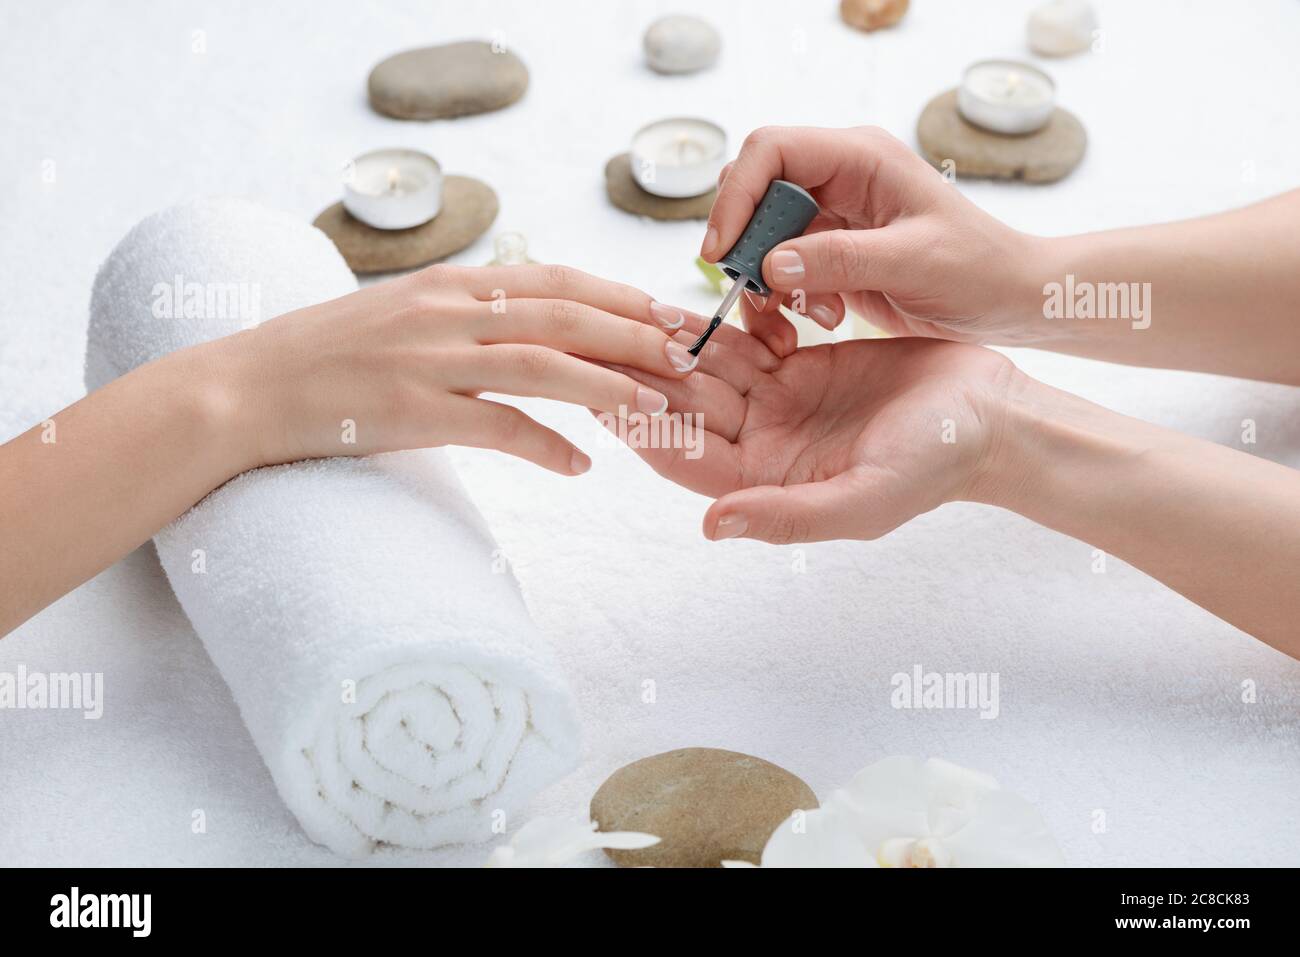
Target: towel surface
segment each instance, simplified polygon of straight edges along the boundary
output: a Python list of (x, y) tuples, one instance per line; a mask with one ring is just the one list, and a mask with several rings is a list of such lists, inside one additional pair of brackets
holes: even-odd
[[(492, 837), (494, 816), (512, 813), (570, 766), (578, 748), (573, 706), (551, 653), (539, 636), (485, 525), (440, 451), (418, 451), (358, 459), (318, 460), (255, 470), (226, 483), (156, 536), (157, 555), (185, 612), (226, 682), (284, 800), (313, 839), (343, 854), (365, 854), (377, 843), (418, 849)], [(325, 235), (291, 217), (236, 200), (191, 202), (150, 216), (129, 232), (99, 271), (92, 296), (86, 365), (89, 390), (158, 355), (257, 324), (263, 307), (270, 317), (348, 292), (356, 282)]]
[[(933, 755), (988, 772), (1038, 805), (1072, 866), (1298, 864), (1294, 809), (1300, 781), (1300, 668), (1117, 561), (1095, 573), (1091, 548), (989, 508), (946, 506), (880, 541), (781, 548), (700, 540), (705, 500), (666, 485), (581, 412), (523, 404), (593, 454), (592, 472), (572, 480), (491, 453), (454, 450), (450, 456), (519, 580), (536, 624), (554, 647), (578, 699), (585, 748), (578, 769), (513, 816), (580, 813), (615, 768), (655, 752), (695, 744), (752, 752), (791, 769), (823, 795), (873, 760), (892, 754)], [(644, 121), (711, 108), (734, 147), (761, 124), (881, 125), (910, 143), (918, 111), (976, 58), (1025, 55), (1022, 18), (1039, 0), (916, 2), (898, 27), (868, 35), (844, 27), (824, 5), (750, 0), (713, 70), (666, 81), (641, 66), (640, 31), (680, 3), (576, 4), (557, 30), (557, 2), (440, 3), (393, 0), (381, 12), (336, 0), (308, 5), (66, 2), (10, 7), (0, 39), (0, 207), (10, 228), (0, 229), (0, 430), (8, 437), (80, 396), (87, 294), (103, 255), (132, 223), (164, 205), (209, 192), (247, 196), (308, 221), (337, 199), (344, 160), (382, 144), (431, 150), (447, 170), (483, 177), (502, 197), (501, 227), (524, 232), (534, 259), (569, 263), (703, 312), (718, 304), (693, 267), (701, 223), (646, 223), (607, 204), (600, 172)], [(105, 717), (34, 711), (0, 713), (0, 861), (35, 864), (335, 864), (340, 858), (306, 838), (279, 796), (225, 684), (189, 625), (150, 548), (140, 550), (0, 641), (0, 668), (104, 672)], [(1214, 0), (1099, 1), (1106, 50), (1048, 63), (1063, 104), (1088, 126), (1089, 151), (1078, 171), (1048, 187), (959, 180), (954, 187), (1020, 230), (1051, 235), (1207, 214), (1294, 188), (1300, 114), (1280, 91), (1300, 88), (1299, 3), (1256, 0), (1249, 16), (1225, 17)], [(1300, 391), (1020, 352), (1014, 358), (1036, 376), (1124, 412), (1300, 466)], [(494, 35), (520, 54), (533, 76), (527, 96), (507, 110), (443, 123), (399, 123), (368, 110), (363, 81), (374, 63), (407, 46)], [(1000, 672), (1000, 714), (892, 709), (890, 676), (924, 670)], [(483, 863), (486, 848), (376, 852), (365, 863)], [(692, 9), (719, 26), (734, 19), (734, 0), (697, 0)], [(454, 259), (480, 265), (494, 256), (488, 236)], [(1208, 48), (1230, 69), (1210, 71), (1190, 52)], [(1245, 418), (1257, 423), (1258, 444), (1241, 444)]]

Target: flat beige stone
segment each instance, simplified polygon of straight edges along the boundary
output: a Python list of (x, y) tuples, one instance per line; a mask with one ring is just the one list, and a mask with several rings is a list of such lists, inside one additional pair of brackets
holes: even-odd
[(483, 41), (462, 41), (443, 45), (409, 50), (391, 56), (374, 67), (368, 79), (368, 92), (371, 105), (377, 112), (400, 119), (427, 120), (471, 115), (499, 109), (516, 102), (528, 88), (528, 70), (515, 54)]
[(606, 850), (607, 855), (621, 866), (690, 867), (717, 867), (724, 860), (760, 861), (762, 850), (773, 831), (799, 809), (810, 810), (819, 806), (816, 796), (801, 779), (774, 764), (746, 754), (711, 748), (684, 748), (641, 759), (614, 772), (593, 796), (590, 812), (600, 831), (636, 831), (660, 836), (660, 843), (638, 850)]
[(945, 160), (952, 160), (957, 177), (989, 178), (1041, 183), (1054, 182), (1069, 174), (1080, 162), (1086, 150), (1087, 134), (1081, 122), (1070, 112), (1058, 107), (1044, 128), (1029, 134), (1009, 135), (987, 131), (966, 121), (957, 108), (957, 92), (955, 88), (936, 97), (928, 103), (918, 119), (917, 138), (922, 153), (929, 162), (942, 169)]
[(467, 247), (487, 231), (496, 217), (499, 207), (497, 196), (490, 186), (471, 177), (451, 175), (444, 178), (443, 204), (440, 213), (429, 223), (403, 230), (383, 230), (372, 227), (352, 217), (340, 202), (323, 211), (314, 222), (335, 244), (352, 270), (360, 274), (388, 272), (419, 267), (442, 259)]
[(610, 159), (605, 168), (606, 194), (613, 205), (630, 213), (665, 221), (696, 219), (707, 219), (717, 193), (716, 189), (697, 197), (679, 198), (659, 197), (643, 189), (633, 177), (630, 153), (622, 153)]

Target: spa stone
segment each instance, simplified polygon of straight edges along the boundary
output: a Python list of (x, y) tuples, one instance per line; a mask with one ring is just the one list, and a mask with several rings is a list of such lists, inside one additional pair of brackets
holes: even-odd
[(633, 174), (630, 154), (622, 153), (610, 159), (605, 168), (606, 193), (613, 205), (630, 213), (664, 221), (699, 219), (707, 219), (717, 193), (716, 188), (696, 197), (678, 198), (661, 197), (648, 192), (637, 183)]
[(400, 119), (429, 120), (476, 114), (499, 109), (516, 102), (525, 92), (529, 79), (527, 68), (513, 53), (482, 41), (463, 41), (444, 45), (408, 50), (383, 60), (371, 72), (368, 83), (370, 103), (377, 112)]
[(637, 831), (660, 836), (661, 843), (639, 850), (609, 850), (605, 851), (619, 866), (716, 867), (725, 859), (758, 863), (770, 834), (796, 810), (818, 808), (816, 796), (802, 780), (774, 764), (746, 754), (711, 748), (684, 748), (644, 758), (617, 770), (605, 781), (592, 799), (590, 812), (600, 831)]
[(986, 131), (967, 122), (958, 112), (957, 91), (953, 89), (937, 96), (925, 107), (918, 121), (916, 136), (923, 156), (936, 167), (943, 169), (945, 161), (952, 160), (957, 177), (1004, 179), (1038, 183), (1054, 182), (1069, 174), (1080, 162), (1086, 149), (1087, 135), (1081, 122), (1071, 113), (1058, 106), (1043, 128), (1029, 134), (1011, 135)]
[(376, 229), (352, 217), (339, 202), (320, 214), (314, 222), (336, 245), (350, 268), (358, 274), (388, 272), (422, 266), (442, 259), (467, 247), (486, 232), (496, 217), (499, 206), (496, 194), (487, 184), (470, 177), (452, 175), (445, 177), (442, 208), (438, 215), (425, 224), (408, 229), (394, 230)]
[(869, 31), (892, 26), (902, 19), (909, 7), (909, 0), (841, 0), (840, 9), (841, 17), (846, 24), (862, 30)]
[(664, 74), (684, 74), (696, 72), (713, 66), (719, 55), (722, 40), (716, 29), (709, 23), (695, 16), (683, 15), (669, 15), (656, 20), (645, 32), (643, 46), (647, 63), (651, 69)]
[(1064, 57), (1085, 51), (1092, 45), (1098, 24), (1096, 12), (1088, 0), (1051, 0), (1031, 11), (1027, 23), (1027, 40), (1030, 47), (1035, 53), (1045, 56)]

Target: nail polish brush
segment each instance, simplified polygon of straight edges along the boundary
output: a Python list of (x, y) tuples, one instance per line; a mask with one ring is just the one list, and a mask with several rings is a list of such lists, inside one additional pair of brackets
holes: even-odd
[(762, 263), (767, 254), (776, 246), (802, 234), (819, 212), (819, 207), (810, 194), (796, 184), (782, 180), (772, 180), (739, 239), (717, 265), (734, 282), (706, 329), (688, 350), (693, 355), (697, 355), (735, 304), (744, 289), (765, 296), (772, 292), (762, 278)]

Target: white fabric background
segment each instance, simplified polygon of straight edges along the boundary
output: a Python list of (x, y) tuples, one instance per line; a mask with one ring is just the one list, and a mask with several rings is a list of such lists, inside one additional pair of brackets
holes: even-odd
[[(1116, 561), (1094, 576), (1090, 548), (989, 508), (946, 506), (882, 541), (808, 546), (806, 575), (792, 572), (794, 549), (702, 541), (697, 526), (707, 502), (661, 482), (624, 450), (603, 446), (586, 412), (529, 405), (595, 454), (591, 474), (567, 481), (489, 453), (456, 452), (464, 476), (514, 565), (537, 623), (556, 645), (581, 703), (586, 738), (581, 768), (534, 801), (534, 812), (579, 813), (604, 776), (623, 763), (673, 746), (712, 745), (753, 752), (792, 769), (823, 794), (868, 762), (891, 753), (936, 755), (992, 773), (1040, 806), (1072, 864), (1300, 864), (1295, 794), (1300, 793), (1300, 667)], [(690, 78), (659, 78), (640, 65), (640, 31), (674, 3), (579, 3), (49, 3), (5, 6), (0, 31), (0, 432), (6, 438), (79, 397), (89, 287), (97, 264), (131, 224), (155, 209), (201, 194), (239, 195), (310, 218), (337, 198), (341, 163), (370, 147), (410, 144), (495, 185), (503, 206), (496, 228), (524, 231), (535, 259), (566, 262), (702, 310), (713, 304), (692, 265), (701, 225), (646, 223), (610, 208), (603, 197), (602, 165), (647, 120), (687, 112), (724, 123), (735, 143), (758, 124), (880, 125), (911, 141), (918, 110), (978, 57), (1022, 55), (1026, 0), (979, 4), (917, 0), (900, 28), (867, 36), (841, 26), (834, 3), (691, 3), (726, 32), (719, 68)], [(145, 547), (0, 641), (0, 669), (104, 671), (105, 718), (95, 723), (64, 712), (0, 712), (0, 864), (337, 864), (307, 840), (280, 802), (223, 686)], [(1300, 5), (1287, 1), (1100, 2), (1106, 52), (1050, 64), (1062, 103), (1083, 118), (1091, 139), (1082, 168), (1054, 187), (960, 183), (979, 204), (1022, 229), (1055, 234), (1195, 215), (1248, 202), (1297, 185)], [(1300, 466), (1300, 392), (1194, 375), (1132, 370), (1026, 352), (1015, 356), (1033, 374), (1124, 411), (1235, 445), (1245, 416), (1259, 423), (1257, 453)], [(498, 34), (529, 64), (533, 82), (523, 101), (499, 114), (411, 125), (376, 115), (365, 105), (364, 78), (378, 59), (411, 45)], [(918, 663), (931, 670), (1000, 672), (1001, 717), (890, 709), (889, 677)], [(483, 847), (422, 854), (384, 853), (375, 862), (479, 863)], [(488, 237), (454, 259), (476, 265), (492, 257)], [(1244, 679), (1258, 683), (1259, 703), (1240, 703)], [(206, 811), (207, 834), (190, 833), (193, 810)], [(207, 53), (192, 53), (192, 30), (205, 31)], [(657, 703), (642, 703), (644, 680), (656, 682)], [(1106, 811), (1106, 833), (1091, 830), (1096, 809)]]

